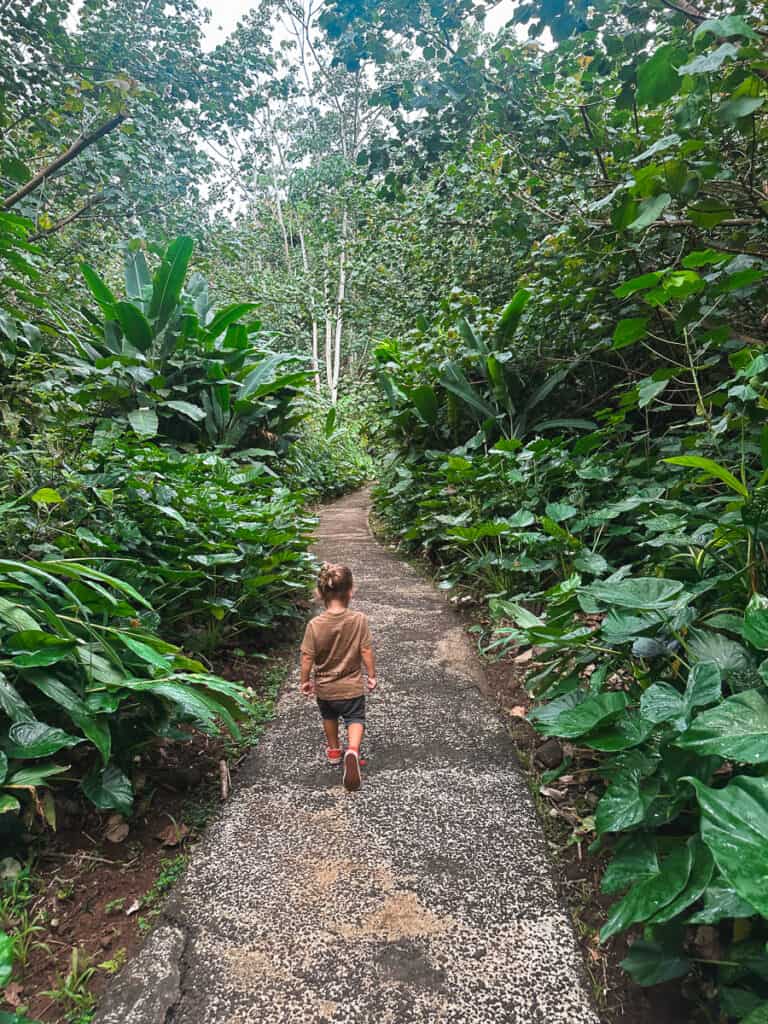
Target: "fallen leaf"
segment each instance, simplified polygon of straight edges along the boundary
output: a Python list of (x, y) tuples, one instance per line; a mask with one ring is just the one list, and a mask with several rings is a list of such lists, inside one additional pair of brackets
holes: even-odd
[(126, 916), (130, 916), (134, 914), (140, 910), (140, 904), (139, 900), (134, 900), (134, 902), (127, 908), (125, 912)]
[(110, 842), (117, 844), (122, 842), (128, 836), (130, 829), (121, 814), (112, 814), (107, 821), (104, 834), (106, 839)]
[(17, 982), (13, 982), (4, 989), (3, 994), (5, 1001), (10, 1005), (14, 1007), (21, 1005), (23, 993), (23, 986)]
[(531, 659), (534, 657), (534, 648), (529, 648), (529, 649), (518, 655), (513, 659), (514, 663), (518, 664), (522, 664), (532, 660)]
[(163, 846), (172, 847), (180, 845), (189, 834), (189, 828), (184, 824), (176, 825), (175, 823), (171, 823), (156, 836), (161, 841)]

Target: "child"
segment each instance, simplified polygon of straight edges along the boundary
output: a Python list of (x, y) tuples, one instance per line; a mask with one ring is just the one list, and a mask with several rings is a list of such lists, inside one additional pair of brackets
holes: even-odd
[[(353, 575), (346, 565), (323, 563), (318, 579), (317, 589), (326, 609), (308, 623), (301, 647), (301, 692), (306, 696), (316, 695), (327, 743), (328, 763), (337, 767), (342, 760), (339, 738), (338, 722), (341, 716), (346, 726), (348, 747), (343, 759), (343, 782), (346, 790), (360, 789), (361, 781), (359, 752), (365, 725), (365, 701), (362, 668), (364, 663), (368, 678), (368, 691), (376, 688), (375, 667), (371, 636), (366, 616), (362, 612), (350, 610), (349, 603), (354, 593)], [(310, 677), (314, 667), (314, 680)]]

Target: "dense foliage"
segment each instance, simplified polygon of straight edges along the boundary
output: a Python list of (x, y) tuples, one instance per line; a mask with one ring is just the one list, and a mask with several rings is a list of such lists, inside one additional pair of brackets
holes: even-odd
[(706, 1019), (760, 1021), (768, 1005), (767, 847), (768, 451), (766, 96), (766, 14), (758, 4), (661, 0), (488, 4), (474, 1), (258, 0), (224, 42), (208, 46), (205, 15), (196, 3), (10, 2), (0, 11), (0, 33), (13, 45), (0, 70), (0, 185), (0, 407), (2, 722), (5, 822), (52, 821), (57, 780), (77, 784), (98, 807), (130, 808), (130, 757), (138, 745), (197, 726), (236, 725), (248, 696), (204, 671), (222, 645), (248, 646), (298, 611), (309, 577), (310, 504), (366, 481), (378, 456), (378, 512), (400, 543), (430, 558), (446, 590), (480, 602), (480, 644), (491, 657), (533, 647), (531, 725), (569, 745), (596, 794), (573, 833), (605, 857), (604, 892), (613, 899), (600, 941), (628, 932), (626, 968), (641, 985), (682, 978)]
[[(469, 153), (405, 192), (426, 191), (443, 220), (470, 219), (463, 243), (484, 220), (478, 192), (503, 202), (440, 299), (414, 308), (413, 326), (380, 343), (374, 352), (395, 446), (381, 473), (379, 512), (400, 541), (431, 558), (447, 591), (469, 592), (488, 608), (482, 645), (492, 655), (532, 645), (535, 665), (527, 681), (535, 703), (529, 719), (540, 733), (572, 744), (601, 796), (593, 813), (585, 809), (573, 836), (608, 854), (602, 889), (614, 899), (599, 940), (636, 929), (625, 967), (641, 985), (693, 976), (708, 1013), (756, 1022), (767, 1005), (765, 872), (768, 829), (766, 650), (768, 571), (764, 542), (768, 446), (764, 309), (766, 257), (760, 245), (768, 204), (764, 188), (764, 30), (759, 11), (721, 12), (721, 18), (669, 4), (684, 17), (650, 19), (645, 11), (540, 9), (559, 42), (552, 50), (517, 49), (508, 43), (473, 55), (474, 67), (491, 77), (485, 98), (504, 93), (507, 103), (486, 108), (483, 132), (463, 130)], [(367, 30), (385, 43), (395, 29), (425, 32), (403, 8), (391, 26), (370, 11)], [(441, 67), (436, 80), (452, 90), (438, 110), (457, 127), (456, 80)], [(403, 124), (416, 147), (429, 144), (428, 124)], [(511, 65), (526, 70), (508, 89), (495, 75)], [(447, 255), (458, 238), (433, 235), (430, 243)], [(497, 268), (499, 236), (506, 237), (507, 266)], [(519, 20), (539, 13), (522, 5)], [(568, 772), (569, 760), (546, 781)]]

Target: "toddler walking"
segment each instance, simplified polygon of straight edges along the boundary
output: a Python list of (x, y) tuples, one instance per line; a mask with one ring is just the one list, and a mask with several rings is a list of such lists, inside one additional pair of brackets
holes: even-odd
[(339, 719), (343, 719), (347, 732), (347, 749), (343, 757), (343, 782), (346, 789), (351, 791), (359, 789), (361, 784), (360, 748), (365, 726), (365, 691), (361, 666), (366, 668), (368, 691), (376, 688), (375, 665), (368, 619), (362, 612), (350, 610), (349, 604), (355, 590), (351, 570), (345, 565), (323, 563), (318, 578), (317, 589), (326, 609), (308, 623), (301, 646), (301, 692), (306, 696), (316, 696), (326, 738), (328, 763), (336, 767), (342, 763), (342, 753), (339, 742)]

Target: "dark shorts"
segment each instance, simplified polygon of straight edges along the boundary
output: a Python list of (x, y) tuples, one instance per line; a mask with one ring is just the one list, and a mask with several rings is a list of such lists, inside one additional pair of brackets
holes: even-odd
[(340, 717), (346, 725), (353, 723), (365, 724), (365, 696), (361, 695), (355, 698), (340, 700), (324, 700), (318, 698), (317, 702), (321, 717), (325, 720), (337, 721)]

